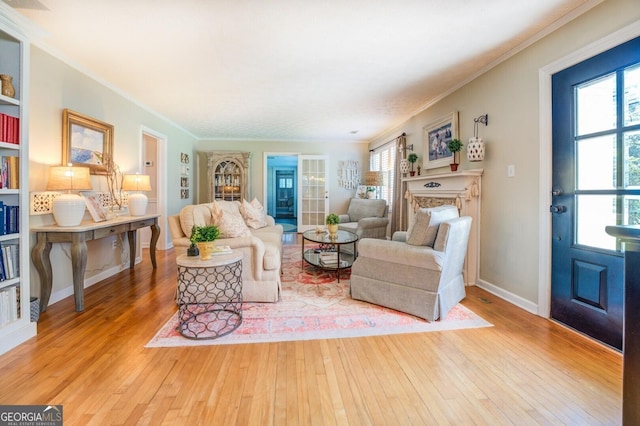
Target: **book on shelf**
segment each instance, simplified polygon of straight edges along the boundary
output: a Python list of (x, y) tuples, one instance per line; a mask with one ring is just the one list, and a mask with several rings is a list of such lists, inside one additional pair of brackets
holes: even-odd
[(9, 189), (19, 189), (19, 157), (15, 156), (0, 156), (0, 188)]
[(19, 276), (19, 245), (16, 243), (5, 243), (0, 246), (0, 281), (2, 281), (15, 278)]
[(7, 205), (2, 201), (0, 201), (0, 235), (11, 234), (19, 232), (19, 205)]
[(19, 144), (20, 136), (19, 134), (20, 130), (20, 121), (19, 117), (17, 117), (1, 113), (0, 114), (0, 142), (4, 142), (14, 144)]
[(19, 304), (18, 291), (16, 286), (13, 286), (0, 290), (0, 325), (4, 325), (17, 320), (19, 316), (18, 305)]
[(320, 263), (322, 266), (338, 268), (337, 267), (343, 268), (348, 266), (349, 265), (348, 261), (344, 260), (340, 261), (339, 263), (336, 259), (336, 261), (332, 261), (326, 262), (321, 259), (320, 258)]
[(337, 263), (338, 259), (338, 253), (336, 252), (321, 252), (319, 255), (320, 260), (326, 262), (332, 262)]

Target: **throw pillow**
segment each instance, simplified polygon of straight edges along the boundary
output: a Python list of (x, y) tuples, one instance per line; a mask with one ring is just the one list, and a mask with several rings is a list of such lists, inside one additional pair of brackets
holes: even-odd
[(433, 247), (438, 231), (439, 226), (441, 222), (448, 219), (455, 218), (459, 216), (457, 208), (451, 205), (447, 205), (433, 208), (420, 208), (416, 213), (414, 219), (407, 232), (407, 244), (418, 246), (428, 246)]
[(250, 203), (244, 200), (240, 206), (240, 212), (245, 221), (246, 225), (251, 228), (255, 229), (259, 229), (267, 226), (266, 213), (263, 207), (255, 197)]
[(180, 224), (184, 233), (187, 237), (191, 237), (191, 231), (193, 226), (203, 226), (211, 224), (211, 210), (209, 206), (210, 205), (201, 204), (197, 205), (186, 205), (180, 212)]
[(240, 215), (231, 214), (226, 211), (221, 210), (214, 223), (219, 229), (220, 233), (220, 238), (231, 238), (251, 236), (251, 232)]

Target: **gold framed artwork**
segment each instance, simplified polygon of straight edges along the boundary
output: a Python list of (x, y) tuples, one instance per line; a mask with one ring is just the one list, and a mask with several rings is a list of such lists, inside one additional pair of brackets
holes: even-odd
[(62, 164), (70, 164), (89, 167), (91, 174), (106, 174), (107, 170), (105, 164), (105, 160), (113, 157), (113, 140), (114, 126), (74, 111), (66, 109), (63, 112), (63, 153)]
[(448, 166), (453, 160), (453, 155), (448, 148), (448, 142), (458, 137), (458, 112), (454, 111), (423, 127), (423, 145), (424, 149), (423, 162), (423, 168), (429, 169)]

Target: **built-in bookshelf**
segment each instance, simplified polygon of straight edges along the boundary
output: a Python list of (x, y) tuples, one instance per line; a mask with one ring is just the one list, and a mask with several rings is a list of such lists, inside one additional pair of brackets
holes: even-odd
[(36, 324), (31, 322), (30, 307), (29, 251), (28, 182), (28, 126), (29, 40), (19, 27), (3, 13), (0, 17), (0, 73), (10, 77), (15, 92), (13, 96), (0, 94), (0, 354), (7, 351), (36, 335)]

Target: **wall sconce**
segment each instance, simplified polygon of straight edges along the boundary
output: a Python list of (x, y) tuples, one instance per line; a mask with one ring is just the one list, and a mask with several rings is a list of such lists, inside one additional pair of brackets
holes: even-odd
[(89, 167), (72, 167), (70, 163), (68, 166), (52, 166), (50, 169), (50, 174), (47, 186), (47, 191), (67, 191), (67, 193), (58, 195), (53, 199), (52, 204), (53, 215), (58, 226), (76, 226), (80, 224), (84, 215), (85, 207), (85, 202), (83, 198), (77, 194), (70, 191), (88, 190), (92, 189), (90, 178), (90, 171)]
[(479, 137), (478, 126), (480, 124), (488, 125), (488, 114), (484, 114), (474, 119), (474, 137), (470, 138), (467, 148), (467, 157), (470, 162), (476, 162), (484, 160), (485, 152), (485, 144), (482, 138)]
[(137, 191), (133, 194), (129, 194), (128, 199), (129, 212), (131, 216), (141, 216), (145, 214), (148, 202), (148, 199), (146, 195), (139, 192), (140, 191), (151, 191), (150, 179), (149, 175), (134, 174), (136, 175), (126, 174), (124, 178), (122, 186), (122, 191)]

